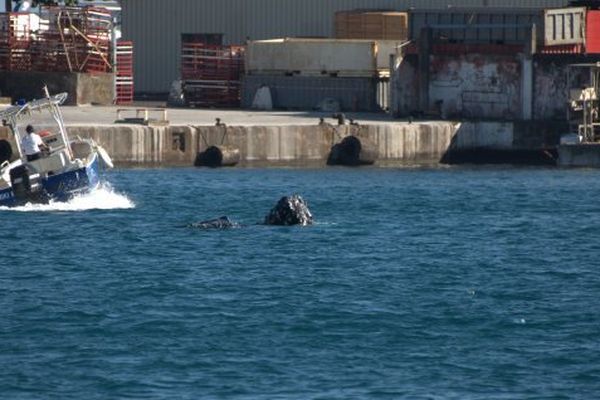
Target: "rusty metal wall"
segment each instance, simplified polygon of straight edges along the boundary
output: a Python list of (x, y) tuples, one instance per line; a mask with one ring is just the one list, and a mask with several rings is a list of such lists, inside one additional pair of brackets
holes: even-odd
[(444, 118), (512, 119), (519, 118), (521, 114), (521, 63), (517, 56), (503, 55), (466, 54), (458, 56), (433, 56), (430, 69), (429, 106), (431, 110), (440, 114)]
[[(167, 92), (171, 82), (179, 76), (180, 37), (182, 33), (224, 33), (225, 44), (241, 44), (249, 37), (254, 40), (290, 36), (315, 36), (328, 37), (333, 36), (334, 12), (359, 8), (397, 10), (447, 7), (450, 0), (261, 0), (122, 0), (122, 23), (123, 39), (135, 41), (135, 56), (136, 92)], [(452, 5), (464, 7), (494, 6), (499, 7), (555, 7), (567, 5), (568, 0), (454, 0)]]
[(566, 119), (567, 99), (567, 62), (547, 61), (539, 60), (535, 63), (534, 106), (533, 110), (535, 119), (541, 120)]
[[(521, 86), (522, 72), (520, 66), (521, 60), (516, 56), (508, 56), (472, 54), (452, 57), (432, 56), (430, 89), (430, 110), (446, 118), (504, 119), (511, 120), (519, 118), (521, 107)], [(571, 62), (567, 59), (559, 59), (541, 56), (537, 58), (533, 65), (534, 72), (533, 91), (533, 119), (540, 121), (564, 121), (566, 117), (567, 91), (567, 65)], [(395, 101), (393, 107), (394, 115), (405, 117), (418, 110), (417, 66), (417, 59), (412, 55), (403, 60), (395, 74), (393, 93)], [(571, 76), (573, 82), (585, 79), (581, 71)]]
[(534, 64), (534, 99), (533, 117), (537, 120), (567, 120), (567, 105), (569, 100), (567, 93), (569, 87), (578, 87), (584, 82), (589, 82), (589, 75), (586, 69), (575, 68), (570, 70), (570, 83), (567, 77), (568, 66), (574, 62), (568, 59), (551, 57), (538, 57)]

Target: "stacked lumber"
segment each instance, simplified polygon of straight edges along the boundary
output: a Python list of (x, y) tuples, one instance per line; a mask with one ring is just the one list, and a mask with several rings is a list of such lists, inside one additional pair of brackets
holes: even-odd
[(335, 37), (339, 39), (368, 39), (391, 40), (405, 41), (408, 37), (408, 14), (404, 12), (393, 12), (365, 11), (355, 10), (353, 11), (343, 11), (335, 13)]

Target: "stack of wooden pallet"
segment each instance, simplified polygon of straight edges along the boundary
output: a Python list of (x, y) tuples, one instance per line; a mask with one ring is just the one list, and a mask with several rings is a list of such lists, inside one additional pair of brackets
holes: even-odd
[(404, 12), (392, 12), (364, 11), (356, 10), (354, 11), (343, 11), (335, 13), (335, 37), (339, 39), (369, 39), (390, 40), (405, 41), (408, 37), (408, 14)]

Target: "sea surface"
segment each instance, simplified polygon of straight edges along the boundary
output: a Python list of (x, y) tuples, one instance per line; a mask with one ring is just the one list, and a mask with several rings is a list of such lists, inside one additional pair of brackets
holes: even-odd
[[(0, 210), (0, 399), (600, 399), (600, 170), (493, 167), (473, 168), (442, 167), (390, 169), (132, 169), (108, 171), (104, 188), (68, 203)], [(298, 193), (306, 199), (317, 223), (310, 227), (267, 227), (259, 224), (281, 196)], [(245, 226), (228, 230), (198, 230), (186, 224), (226, 215)]]

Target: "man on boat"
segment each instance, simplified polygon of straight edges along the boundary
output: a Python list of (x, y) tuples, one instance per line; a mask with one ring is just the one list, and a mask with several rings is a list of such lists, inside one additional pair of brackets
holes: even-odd
[(22, 138), (21, 143), (22, 150), (25, 154), (27, 158), (27, 161), (33, 161), (41, 158), (41, 150), (48, 150), (48, 146), (44, 143), (39, 135), (35, 133), (34, 129), (31, 125), (27, 125), (26, 130), (26, 135)]

